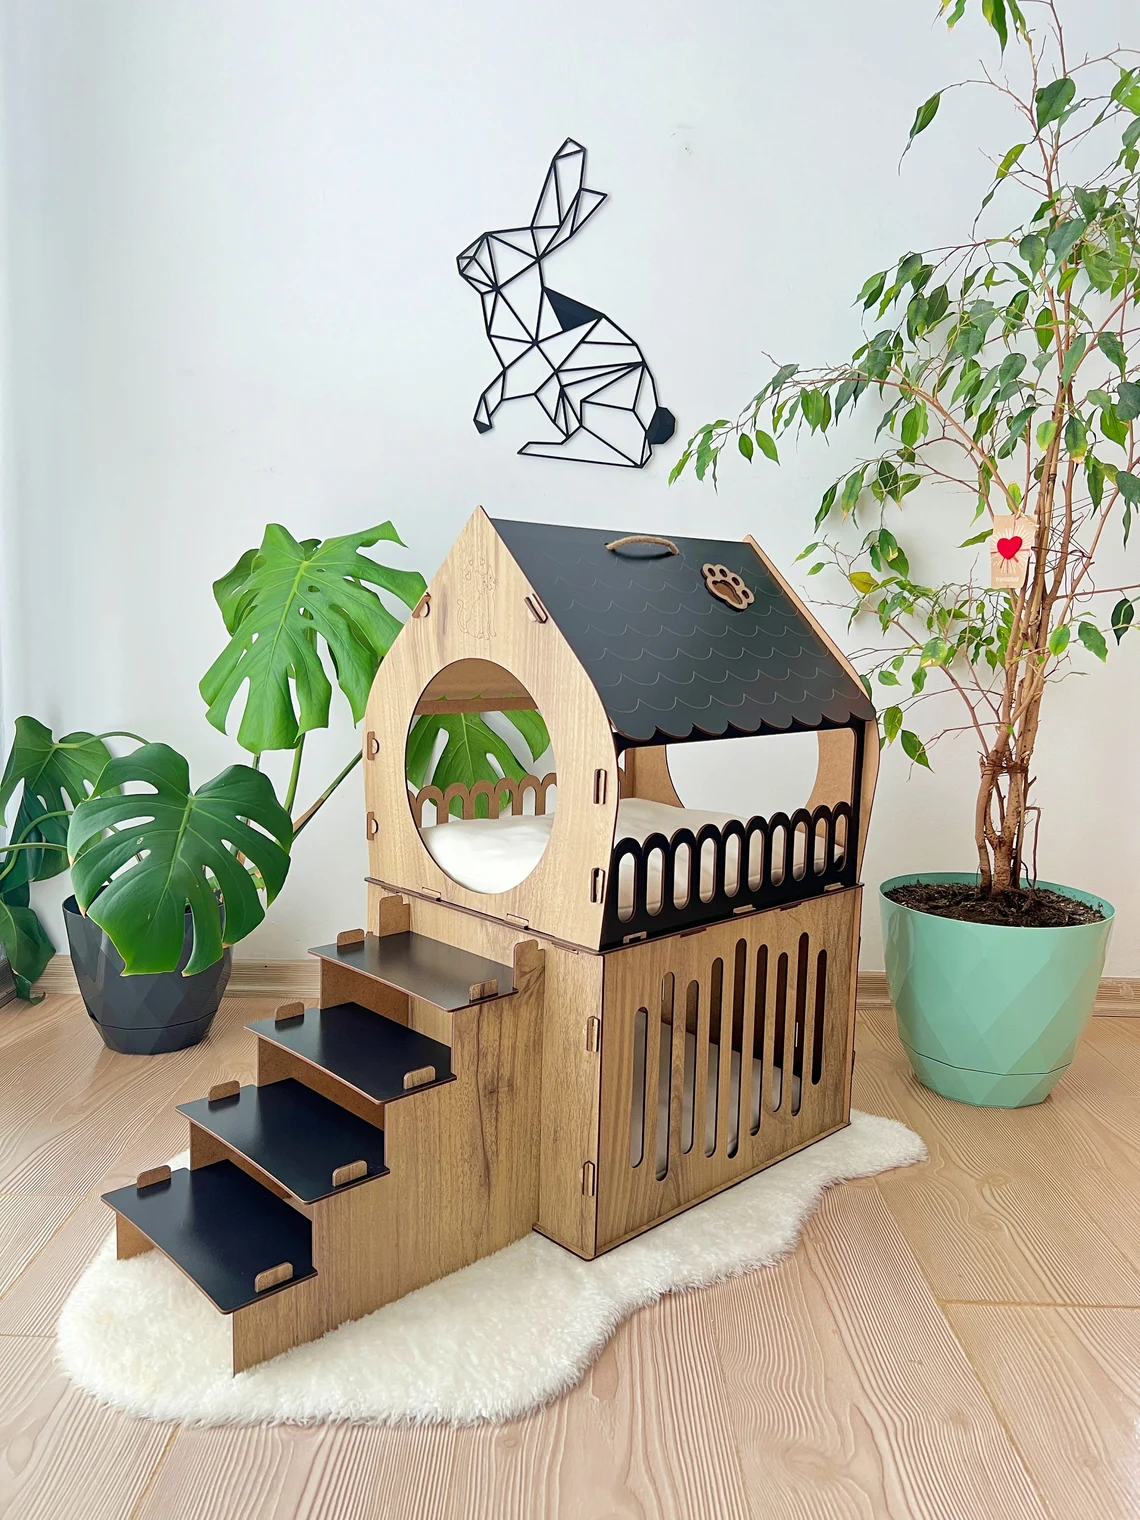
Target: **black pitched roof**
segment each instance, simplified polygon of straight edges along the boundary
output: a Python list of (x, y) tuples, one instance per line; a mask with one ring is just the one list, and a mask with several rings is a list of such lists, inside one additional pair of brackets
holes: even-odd
[[(620, 532), (493, 519), (493, 525), (591, 679), (618, 734), (633, 743), (662, 742), (828, 727), (875, 717), (872, 703), (747, 543), (698, 538), (676, 538), (677, 556), (657, 546), (637, 544), (610, 552), (605, 545), (623, 536)], [(741, 577), (756, 599), (738, 611), (710, 593), (701, 572), (706, 562), (724, 565)]]

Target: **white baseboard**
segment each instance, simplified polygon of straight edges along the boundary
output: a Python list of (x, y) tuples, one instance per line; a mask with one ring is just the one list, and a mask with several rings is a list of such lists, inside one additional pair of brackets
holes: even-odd
[[(302, 959), (274, 961), (235, 958), (227, 995), (312, 1001), (318, 994), (319, 963), (313, 956)], [(1102, 978), (1094, 1011), (1101, 1016), (1140, 1016), (1140, 978)], [(75, 995), (78, 990), (69, 956), (56, 955), (37, 984), (38, 992)], [(858, 999), (860, 1006), (869, 1007), (890, 1007), (885, 973), (881, 971), (863, 971), (858, 977)]]

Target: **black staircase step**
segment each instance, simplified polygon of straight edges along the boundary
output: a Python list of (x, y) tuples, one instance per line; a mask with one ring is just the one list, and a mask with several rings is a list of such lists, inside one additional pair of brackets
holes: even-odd
[[(236, 1095), (215, 1101), (203, 1099), (179, 1105), (179, 1112), (247, 1158), (304, 1203), (312, 1203), (355, 1183), (386, 1173), (383, 1131), (295, 1080), (287, 1079), (264, 1086), (242, 1086)], [(333, 1172), (363, 1161), (367, 1169), (349, 1182), (334, 1187)]]
[(269, 1018), (246, 1026), (255, 1034), (278, 1045), (311, 1064), (327, 1072), (375, 1102), (385, 1102), (409, 1096), (405, 1078), (432, 1068), (435, 1076), (413, 1083), (414, 1090), (452, 1080), (450, 1047), (352, 1002), (321, 1009), (307, 1009), (303, 1016), (278, 1022)]
[(132, 1223), (188, 1275), (223, 1313), (230, 1313), (265, 1296), (254, 1287), (256, 1276), (287, 1261), (293, 1268), (292, 1277), (275, 1292), (314, 1275), (310, 1220), (229, 1161), (220, 1161), (198, 1169), (174, 1169), (169, 1179), (141, 1189), (133, 1185), (103, 1195), (104, 1201)]
[(407, 932), (380, 937), (368, 934), (364, 941), (340, 948), (335, 944), (315, 947), (309, 952), (322, 959), (331, 960), (445, 1010), (454, 1011), (481, 1000), (486, 994), (474, 990), (496, 982), (498, 996), (514, 992), (514, 968), (416, 933)]

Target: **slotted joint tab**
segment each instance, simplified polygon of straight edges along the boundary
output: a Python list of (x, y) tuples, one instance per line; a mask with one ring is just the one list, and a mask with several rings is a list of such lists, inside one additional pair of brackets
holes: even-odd
[(211, 1086), (208, 1093), (207, 1101), (212, 1104), (240, 1096), (240, 1083), (236, 1078)]
[(334, 1169), (331, 1175), (331, 1181), (334, 1188), (343, 1186), (365, 1176), (368, 1169), (366, 1160), (360, 1159)]
[(168, 1183), (171, 1179), (171, 1169), (169, 1165), (162, 1165), (140, 1172), (136, 1177), (136, 1188), (141, 1189), (151, 1187), (163, 1183)]
[(293, 1000), (281, 1004), (276, 1007), (274, 1014), (274, 1023), (281, 1023), (304, 1017), (305, 1007), (303, 1001)]
[(406, 1073), (403, 1080), (404, 1091), (410, 1091), (436, 1080), (436, 1070), (434, 1066), (429, 1065)]
[(481, 1000), (499, 997), (499, 985), (497, 979), (492, 978), (484, 981), (472, 984), (469, 989), (470, 1001), (475, 1002)]
[(365, 933), (363, 929), (357, 928), (338, 933), (336, 940), (336, 948), (340, 950), (358, 945), (362, 945), (365, 941)]
[(594, 1162), (587, 1161), (583, 1164), (582, 1173), (582, 1192), (584, 1196), (594, 1197), (596, 1189), (596, 1168)]
[(294, 1272), (293, 1264), (289, 1262), (282, 1262), (257, 1274), (254, 1279), (254, 1292), (261, 1293), (292, 1279)]

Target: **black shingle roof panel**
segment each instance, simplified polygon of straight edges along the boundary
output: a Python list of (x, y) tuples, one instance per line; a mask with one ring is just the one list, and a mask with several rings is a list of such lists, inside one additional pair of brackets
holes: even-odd
[[(654, 545), (631, 545), (614, 552), (604, 546), (625, 534), (614, 531), (494, 519), (494, 527), (590, 677), (618, 734), (636, 744), (827, 727), (875, 717), (872, 704), (747, 543), (676, 537), (677, 556)], [(701, 571), (706, 562), (721, 564), (741, 577), (755, 597), (750, 607), (732, 608), (709, 592)]]

